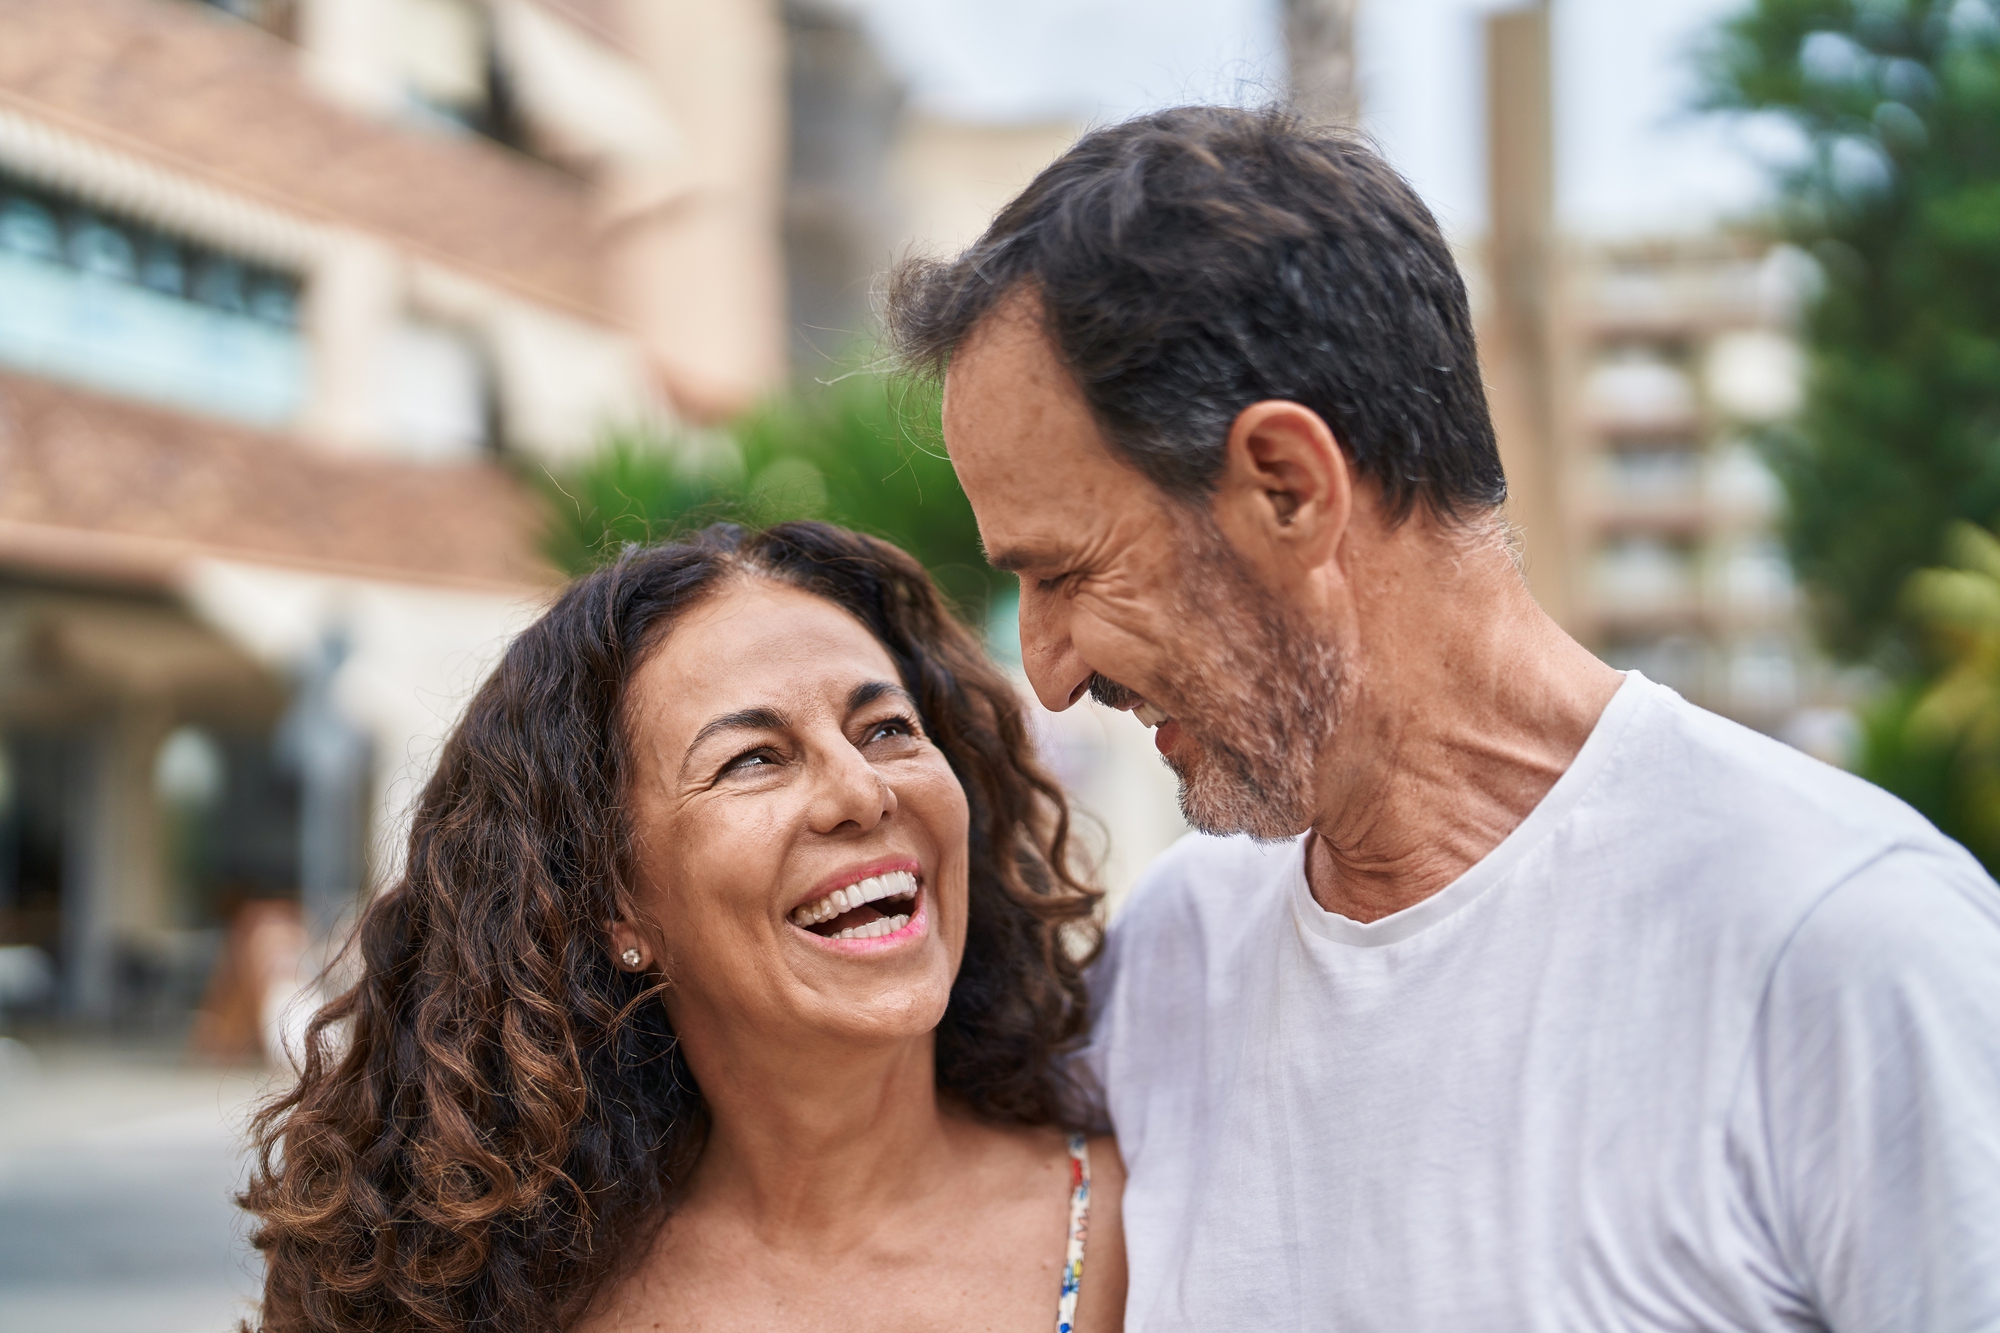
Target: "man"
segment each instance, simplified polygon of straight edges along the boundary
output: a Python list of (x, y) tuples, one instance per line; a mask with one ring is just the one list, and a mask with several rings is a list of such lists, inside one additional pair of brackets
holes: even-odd
[(1152, 725), (1198, 830), (1154, 865), (1120, 918), (1098, 972), (1090, 1067), (1126, 1157), (1131, 1330), (1244, 1328), (1422, 1330), (1963, 1330), (2000, 1328), (2000, 890), (1964, 852), (1886, 794), (1599, 663), (1539, 611), (1512, 562), (1499, 509), (1504, 493), (1462, 285), (1433, 220), (1405, 184), (1366, 148), (1265, 112), (1190, 107), (1094, 132), (1048, 169), (957, 260), (906, 264), (890, 290), (890, 326), (915, 363), (946, 370), (945, 436), (994, 563), (1020, 573), (1022, 661), (1042, 702), (1062, 710), (1088, 692)]

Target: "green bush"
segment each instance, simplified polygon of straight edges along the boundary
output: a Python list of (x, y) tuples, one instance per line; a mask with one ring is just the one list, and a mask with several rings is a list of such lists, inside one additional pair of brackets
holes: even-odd
[(2000, 867), (2000, 540), (1982, 529), (1962, 523), (1951, 526), (1945, 541), (1949, 566), (1921, 571), (1909, 580), (1902, 599), (1906, 615), (1923, 635), (1936, 671), (1888, 691), (1864, 717), (1863, 774), (1899, 795), (1974, 852), (1990, 868)]
[(1912, 720), (1926, 688), (1922, 682), (1908, 682), (1889, 687), (1860, 711), (1861, 737), (1854, 768), (1862, 776), (1900, 797), (1945, 832), (1974, 850), (1989, 867), (2000, 864), (1967, 837), (1968, 824), (1958, 772), (1957, 746)]
[(543, 477), (549, 520), (544, 548), (556, 565), (573, 574), (595, 567), (632, 542), (650, 543), (721, 520), (763, 525), (799, 517), (824, 519), (889, 539), (922, 561), (968, 623), (982, 626), (990, 599), (1012, 581), (986, 565), (973, 515), (943, 450), (937, 389), (858, 373), (827, 385), (810, 385), (773, 399), (720, 431), (671, 433), (631, 428), (609, 431), (583, 465)]

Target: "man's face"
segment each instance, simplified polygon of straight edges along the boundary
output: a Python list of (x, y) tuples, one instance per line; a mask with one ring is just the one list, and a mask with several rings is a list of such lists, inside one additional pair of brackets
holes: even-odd
[(1111, 451), (1071, 378), (1054, 356), (1031, 300), (1016, 296), (987, 319), (954, 358), (947, 382), (943, 421), (947, 447), (976, 514), (989, 559), (1019, 575), (1023, 665), (1043, 705), (1060, 712), (1088, 692), (1157, 726), (1156, 744), (1181, 780), (1183, 812), (1197, 828), (1275, 838), (1302, 832), (1313, 820), (1315, 760), (1332, 736), (1340, 681), (1339, 656), (1306, 619), (1275, 597), (1237, 555), (1203, 508), (1174, 500)]

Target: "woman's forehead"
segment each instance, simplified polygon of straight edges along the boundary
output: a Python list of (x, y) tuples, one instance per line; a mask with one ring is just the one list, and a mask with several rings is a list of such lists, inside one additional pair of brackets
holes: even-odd
[(742, 580), (691, 611), (676, 625), (640, 668), (634, 684), (646, 713), (684, 718), (690, 732), (712, 714), (752, 707), (775, 707), (787, 711), (845, 701), (855, 686), (869, 680), (899, 680), (893, 660), (867, 627), (845, 609), (815, 594), (761, 580)]

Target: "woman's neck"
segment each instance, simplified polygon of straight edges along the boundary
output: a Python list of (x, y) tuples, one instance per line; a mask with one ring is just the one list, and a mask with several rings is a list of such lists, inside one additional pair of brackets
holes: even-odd
[(687, 1194), (686, 1206), (731, 1211), (771, 1244), (783, 1245), (789, 1236), (822, 1245), (829, 1236), (842, 1236), (876, 1211), (924, 1192), (951, 1158), (952, 1131), (936, 1094), (933, 1038), (927, 1034), (890, 1046), (739, 1049), (700, 1049), (710, 1043), (697, 1042), (686, 1052), (709, 1109), (712, 1126)]

